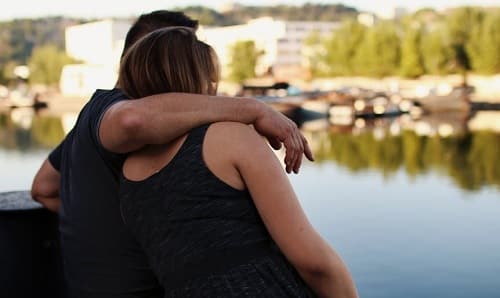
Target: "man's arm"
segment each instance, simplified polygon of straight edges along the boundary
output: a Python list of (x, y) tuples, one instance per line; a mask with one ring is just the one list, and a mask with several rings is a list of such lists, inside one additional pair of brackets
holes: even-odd
[(57, 213), (59, 209), (60, 203), (59, 193), (60, 179), (60, 174), (51, 164), (47, 158), (38, 171), (34, 178), (31, 190), (31, 194), (34, 200), (42, 204), (46, 208), (52, 211)]
[(193, 128), (206, 123), (225, 121), (231, 121), (252, 124), (258, 132), (266, 137), (275, 149), (280, 149), (282, 142), (286, 149), (285, 165), (287, 173), (293, 171), (297, 173), (302, 161), (302, 155), (305, 154), (308, 159), (313, 160), (312, 154), (305, 138), (300, 132), (294, 122), (260, 101), (254, 99), (226, 97), (181, 93), (167, 93), (165, 94), (155, 95), (136, 100), (120, 101), (109, 108), (105, 113), (99, 127), (99, 137), (101, 143), (107, 150), (118, 153), (126, 153), (134, 151), (148, 144), (161, 144), (166, 143), (184, 134)]

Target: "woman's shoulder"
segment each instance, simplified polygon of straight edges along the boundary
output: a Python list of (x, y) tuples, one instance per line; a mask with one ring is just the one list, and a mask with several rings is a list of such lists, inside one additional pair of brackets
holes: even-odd
[(229, 161), (234, 165), (238, 166), (247, 161), (254, 161), (263, 157), (275, 156), (265, 140), (265, 138), (258, 134), (256, 130), (252, 126), (240, 123), (232, 122), (219, 122), (217, 123), (213, 123), (208, 129), (206, 138), (204, 142), (205, 148), (204, 152), (207, 152), (213, 156), (219, 156), (220, 160)]
[(209, 127), (209, 129), (223, 136), (232, 137), (242, 136), (249, 137), (258, 137), (259, 135), (252, 126), (247, 124), (236, 122), (231, 122), (227, 121), (225, 122), (218, 122), (212, 123)]
[(258, 134), (254, 128), (250, 125), (245, 124), (237, 122), (217, 122), (210, 125), (207, 132), (208, 138), (229, 145), (233, 145), (238, 147), (242, 146), (255, 145), (261, 145), (265, 144), (262, 136)]

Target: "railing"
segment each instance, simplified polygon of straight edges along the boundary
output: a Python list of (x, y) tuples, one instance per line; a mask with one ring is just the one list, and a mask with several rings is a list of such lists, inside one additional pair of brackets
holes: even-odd
[(30, 298), (35, 297), (50, 297), (58, 298), (63, 297), (63, 279), (58, 236), (58, 222), (57, 215), (43, 208), (31, 199), (29, 192), (25, 191), (9, 192), (0, 193), (0, 297)]

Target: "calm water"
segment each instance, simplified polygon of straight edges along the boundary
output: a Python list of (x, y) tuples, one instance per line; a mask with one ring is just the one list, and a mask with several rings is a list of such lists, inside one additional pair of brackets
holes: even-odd
[[(313, 146), (317, 159), (315, 163), (305, 163), (299, 175), (289, 176), (312, 223), (340, 253), (350, 268), (357, 284), (361, 297), (454, 297), (500, 297), (500, 132), (500, 115), (497, 111), (469, 116), (457, 115), (438, 115), (417, 120), (404, 117), (389, 120), (361, 121), (334, 126), (326, 119), (303, 123), (303, 130)], [(51, 148), (56, 145), (71, 125), (74, 115), (55, 116), (35, 115), (30, 111), (18, 111), (13, 114), (0, 114), (0, 191), (28, 189), (34, 174)]]

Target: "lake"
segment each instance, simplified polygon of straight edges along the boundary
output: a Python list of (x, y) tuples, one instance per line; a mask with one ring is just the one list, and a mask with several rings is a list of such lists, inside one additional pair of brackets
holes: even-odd
[[(318, 118), (311, 121), (301, 121), (301, 127), (311, 144), (317, 160), (305, 163), (299, 175), (290, 175), (290, 179), (311, 222), (345, 260), (353, 275), (361, 297), (399, 298), (404, 297), (460, 297), (489, 298), (500, 297), (500, 112), (480, 112), (470, 115), (441, 114), (425, 116), (420, 119), (412, 119), (406, 115), (389, 119), (363, 119), (336, 125), (328, 118)], [(0, 191), (22, 190), (29, 189), (34, 174), (51, 149), (61, 140), (74, 122), (75, 113), (55, 117), (49, 113), (35, 113), (31, 110), (15, 110), (11, 113), (0, 114)]]

